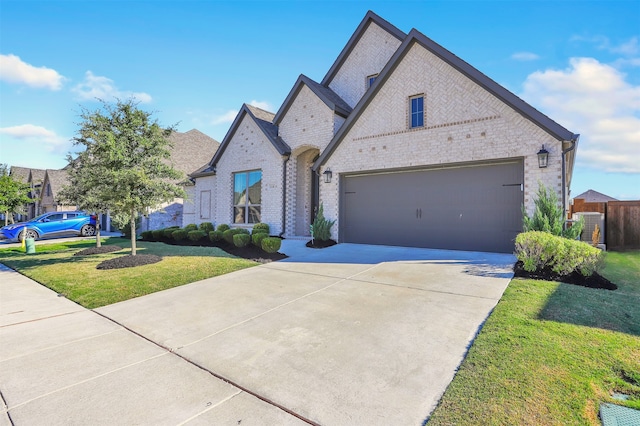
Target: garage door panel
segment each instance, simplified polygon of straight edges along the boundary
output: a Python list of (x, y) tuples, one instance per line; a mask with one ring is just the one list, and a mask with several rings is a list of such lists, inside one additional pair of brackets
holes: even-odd
[(513, 240), (522, 227), (521, 218), (523, 168), (521, 162), (431, 170), (350, 176), (343, 179), (343, 216), (341, 228), (342, 240), (348, 242), (472, 250), (508, 252), (513, 251)]

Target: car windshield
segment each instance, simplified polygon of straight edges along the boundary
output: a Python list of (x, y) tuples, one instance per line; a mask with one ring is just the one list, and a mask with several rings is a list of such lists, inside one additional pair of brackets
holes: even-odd
[(48, 215), (46, 214), (44, 214), (39, 216), (32, 219), (31, 218), (32, 223), (34, 221), (39, 221), (44, 217)]

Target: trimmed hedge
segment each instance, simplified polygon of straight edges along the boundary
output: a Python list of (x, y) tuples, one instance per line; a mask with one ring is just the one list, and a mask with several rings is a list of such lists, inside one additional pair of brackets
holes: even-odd
[(262, 240), (262, 245), (261, 245), (263, 250), (268, 253), (274, 253), (278, 251), (280, 249), (281, 245), (281, 239), (276, 237), (267, 237)]
[(200, 230), (192, 230), (187, 233), (189, 240), (196, 242), (206, 237), (207, 235), (206, 233)]
[(176, 228), (170, 227), (172, 228), (165, 228), (163, 231), (163, 236), (166, 238), (173, 238), (172, 236), (173, 232), (180, 228)]
[(230, 229), (229, 225), (225, 224), (219, 224), (216, 230), (220, 232), (225, 232), (225, 231)]
[(160, 240), (163, 236), (164, 235), (163, 233), (164, 229), (158, 229), (160, 230), (155, 230), (151, 231), (152, 235), (154, 240)]
[(234, 235), (243, 233), (248, 235), (249, 231), (243, 228), (232, 228), (234, 229), (229, 229), (223, 232), (223, 239), (230, 244), (234, 244), (233, 237)]
[(532, 231), (519, 234), (516, 238), (516, 246), (515, 253), (518, 259), (523, 262), (523, 267), (526, 271), (531, 272), (548, 268), (560, 275), (568, 275), (576, 270), (584, 276), (590, 276), (604, 265), (604, 252), (584, 242), (556, 236), (546, 232)]
[(152, 231), (143, 231), (140, 235), (140, 237), (144, 240), (148, 241), (152, 241), (154, 239)]
[(191, 231), (199, 229), (198, 228), (198, 226), (194, 224), (189, 224), (182, 228), (188, 232)]
[(223, 238), (223, 233), (219, 231), (210, 231), (208, 235), (210, 240), (210, 241), (214, 242), (221, 241)]
[(198, 228), (199, 230), (205, 232), (206, 236), (207, 234), (208, 236), (209, 232), (214, 231), (214, 227), (212, 223), (210, 222), (204, 222), (200, 224)]
[(254, 225), (252, 230), (252, 234), (263, 233), (269, 234), (270, 230), (270, 228), (268, 224), (264, 223), (258, 223)]
[(172, 230), (172, 235), (171, 233), (172, 238), (176, 241), (181, 241), (187, 238), (188, 233), (189, 232), (184, 229), (179, 229), (175, 230)]
[(236, 247), (240, 248), (244, 247), (248, 245), (251, 239), (251, 235), (244, 233), (238, 233), (234, 235), (233, 236), (233, 242)]
[(256, 233), (254, 232), (252, 235), (251, 239), (253, 244), (259, 248), (262, 248), (262, 242), (265, 238), (269, 237), (268, 233), (264, 233), (260, 232)]

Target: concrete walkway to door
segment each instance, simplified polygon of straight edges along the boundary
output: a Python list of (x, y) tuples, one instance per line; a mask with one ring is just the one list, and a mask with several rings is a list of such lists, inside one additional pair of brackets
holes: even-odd
[[(114, 419), (123, 424), (298, 424), (302, 421), (330, 425), (359, 424), (422, 424), (450, 382), (476, 332), (500, 298), (511, 277), (512, 256), (504, 255), (342, 244), (322, 250), (307, 249), (302, 241), (284, 240), (283, 250), (290, 258), (100, 308), (92, 312), (40, 290), (31, 292), (63, 306), (58, 314), (42, 311), (38, 321), (23, 320), (0, 329), (3, 345), (10, 342), (12, 349), (0, 359), (0, 386), (15, 424), (58, 423), (110, 424)], [(83, 324), (70, 336), (50, 332), (62, 328), (53, 322)], [(28, 302), (12, 303), (16, 312), (25, 308)]]

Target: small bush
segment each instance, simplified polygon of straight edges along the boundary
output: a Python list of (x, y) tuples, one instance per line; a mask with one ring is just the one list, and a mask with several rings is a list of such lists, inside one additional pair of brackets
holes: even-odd
[(206, 237), (207, 235), (206, 233), (200, 230), (192, 230), (187, 233), (189, 240), (196, 242)]
[(219, 231), (210, 231), (208, 235), (210, 240), (210, 241), (214, 242), (221, 241), (223, 238), (223, 233)]
[(234, 235), (233, 236), (233, 242), (235, 246), (239, 248), (246, 247), (249, 243), (252, 237), (248, 234), (242, 233), (238, 233)]
[(281, 239), (276, 237), (267, 237), (262, 240), (262, 248), (265, 252), (270, 253), (274, 253), (278, 251), (280, 249), (281, 245)]
[(162, 231), (165, 238), (169, 238), (169, 239), (173, 238), (172, 236), (173, 232), (180, 228), (176, 228), (170, 227), (172, 228), (166, 228)]
[(584, 242), (564, 238), (540, 231), (532, 231), (519, 234), (516, 238), (516, 256), (523, 264), (524, 269), (529, 272), (550, 268), (559, 275), (568, 275), (576, 270), (584, 276), (590, 276), (602, 267), (604, 259), (604, 253), (598, 249)]
[(199, 229), (198, 228), (198, 226), (194, 224), (189, 224), (182, 228), (188, 232), (191, 231)]
[(174, 229), (173, 231), (172, 229), (171, 237), (176, 241), (181, 241), (187, 238), (188, 233), (189, 232), (184, 229)]
[(140, 235), (143, 240), (149, 241), (153, 241), (153, 235), (152, 231), (143, 231)]
[(262, 241), (269, 236), (267, 233), (264, 233), (260, 232), (256, 233), (254, 228), (254, 232), (252, 235), (251, 239), (253, 244), (259, 248), (262, 248)]
[(328, 241), (331, 237), (331, 228), (335, 222), (335, 220), (331, 221), (325, 218), (323, 212), (323, 205), (321, 204), (317, 212), (316, 216), (312, 225), (311, 226), (311, 234), (312, 240), (315, 239), (322, 241)]
[(270, 228), (268, 224), (264, 223), (258, 223), (254, 225), (252, 230), (252, 234), (263, 233), (269, 234), (270, 230)]
[(159, 230), (155, 230), (151, 231), (152, 235), (154, 240), (159, 241), (164, 235), (163, 233), (164, 229), (157, 229)]
[(225, 224), (219, 224), (216, 230), (220, 232), (225, 232), (225, 231), (230, 229), (229, 225)]
[(566, 238), (573, 239), (579, 238), (584, 227), (584, 218), (582, 217), (578, 222), (574, 222), (570, 227), (565, 228), (565, 219), (558, 196), (555, 191), (539, 183), (536, 199), (534, 200), (535, 208), (534, 215), (530, 218), (522, 206), (523, 220), (523, 228), (525, 232), (530, 231), (543, 231), (558, 236), (562, 236)]
[(212, 223), (210, 222), (204, 222), (199, 225), (198, 229), (208, 235), (210, 233), (208, 232), (214, 231), (214, 227)]
[(234, 235), (241, 234), (249, 234), (249, 231), (245, 229), (241, 228), (232, 228), (234, 229), (229, 229), (223, 232), (223, 239), (230, 244), (234, 244), (233, 237)]

